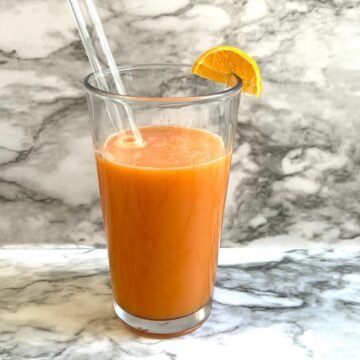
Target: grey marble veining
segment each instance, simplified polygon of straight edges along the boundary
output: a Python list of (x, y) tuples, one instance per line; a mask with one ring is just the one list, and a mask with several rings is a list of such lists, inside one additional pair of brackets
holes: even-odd
[(106, 251), (102, 249), (72, 247), (65, 248), (35, 247), (30, 250), (0, 249), (0, 356), (1, 360), (30, 359), (132, 359), (170, 359), (185, 360), (197, 358), (216, 359), (223, 358), (228, 360), (237, 359), (325, 359), (329, 360), (356, 359), (360, 358), (360, 248), (303, 250), (262, 249), (250, 247), (246, 249), (221, 249), (213, 309), (210, 317), (203, 327), (190, 335), (169, 340), (157, 340), (140, 337), (127, 330), (116, 317), (113, 310)]
[[(260, 65), (264, 82), (263, 96), (259, 99), (243, 96), (239, 118), (222, 244), (228, 246), (251, 242), (284, 244), (290, 241), (295, 245), (360, 242), (360, 146), (359, 98), (360, 68), (360, 3), (356, 0), (325, 1), (305, 0), (282, 1), (259, 0), (232, 1), (228, 0), (194, 1), (98, 0), (106, 30), (119, 63), (181, 62), (192, 63), (205, 49), (222, 44), (234, 45), (253, 55)], [(0, 243), (85, 243), (102, 246), (104, 241), (95, 169), (82, 80), (90, 70), (66, 1), (32, 0), (1, 0), (0, 8)]]

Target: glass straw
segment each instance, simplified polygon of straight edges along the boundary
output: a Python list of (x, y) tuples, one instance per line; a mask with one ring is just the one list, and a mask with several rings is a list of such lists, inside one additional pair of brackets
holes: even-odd
[[(101, 54), (105, 59), (106, 63), (109, 68), (115, 87), (117, 94), (126, 94), (125, 88), (118, 73), (117, 67), (108, 42), (99, 16), (95, 4), (93, 0), (83, 0), (83, 9), (78, 0), (68, 0), (75, 18), (80, 36), (94, 74), (98, 86), (101, 90), (110, 91), (110, 85), (107, 83), (103, 65), (101, 61)], [(107, 103), (107, 111), (112, 125), (117, 133), (124, 132), (124, 127), (120, 120), (118, 109), (114, 104)], [(125, 111), (136, 143), (141, 144), (143, 141), (140, 133), (135, 124), (133, 113), (131, 109), (124, 103)], [(86, 14), (90, 26), (93, 30), (91, 36), (85, 19)], [(99, 42), (99, 46), (95, 46), (95, 34)]]

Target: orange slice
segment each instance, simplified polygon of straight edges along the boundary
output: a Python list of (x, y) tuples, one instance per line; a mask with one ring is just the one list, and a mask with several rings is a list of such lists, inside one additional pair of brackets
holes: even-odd
[(255, 60), (247, 54), (241, 50), (230, 46), (218, 46), (207, 51), (199, 57), (193, 66), (192, 71), (195, 74), (208, 79), (227, 84), (231, 86), (235, 86), (235, 79), (230, 74), (234, 74), (241, 78), (243, 83), (242, 91), (256, 96), (260, 96), (262, 89), (262, 82), (259, 68)]

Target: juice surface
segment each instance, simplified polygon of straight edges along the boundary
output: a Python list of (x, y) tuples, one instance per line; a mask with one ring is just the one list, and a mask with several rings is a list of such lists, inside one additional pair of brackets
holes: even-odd
[(204, 306), (211, 298), (214, 285), (218, 249), (231, 159), (231, 154), (225, 152), (222, 140), (217, 136), (207, 131), (189, 128), (166, 126), (153, 126), (139, 129), (146, 143), (144, 147), (128, 147), (120, 145), (117, 135), (110, 136), (101, 151), (97, 151), (96, 155), (102, 207), (108, 244), (109, 258), (113, 289), (115, 301), (127, 312), (140, 317), (150, 319), (170, 319), (188, 315)]

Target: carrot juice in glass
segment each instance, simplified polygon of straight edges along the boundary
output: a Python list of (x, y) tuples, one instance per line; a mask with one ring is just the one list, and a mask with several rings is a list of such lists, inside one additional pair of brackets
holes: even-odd
[[(199, 327), (209, 317), (214, 286), (218, 253), (240, 94), (241, 81), (234, 76), (231, 87), (204, 79), (192, 74), (190, 65), (155, 65), (120, 67), (119, 72), (128, 95), (119, 95), (97, 89), (94, 74), (88, 76), (85, 82), (95, 150), (102, 209), (106, 234), (115, 310), (119, 318), (132, 329), (154, 337), (169, 337), (181, 335)], [(143, 139), (142, 144), (137, 144), (127, 126), (129, 107)], [(115, 109), (125, 129), (120, 132), (115, 132), (108, 114), (109, 106)]]

